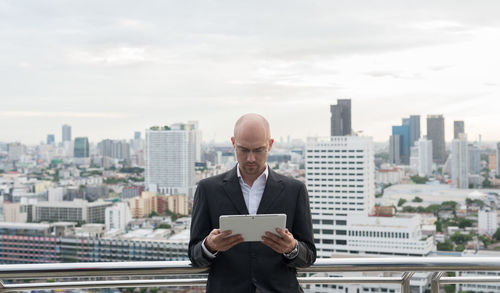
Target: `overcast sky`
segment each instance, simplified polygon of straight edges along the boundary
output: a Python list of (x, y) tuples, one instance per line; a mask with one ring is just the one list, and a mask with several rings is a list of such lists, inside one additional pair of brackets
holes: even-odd
[(150, 126), (198, 120), (205, 140), (229, 140), (235, 120), (244, 113), (257, 112), (269, 118), (274, 138), (287, 137), (327, 136), (330, 132), (330, 106), (339, 98), (352, 98), (353, 128), (379, 141), (386, 141), (391, 133), (391, 125), (401, 124), (401, 118), (413, 114), (422, 115), (422, 133), (426, 128), (425, 117), (429, 114), (444, 114), (447, 140), (451, 139), (453, 120), (463, 120), (470, 140), (475, 140), (480, 133), (485, 141), (500, 141), (500, 1), (310, 1), (88, 1), (16, 1), (0, 0), (0, 142), (19, 141), (30, 144), (45, 140), (47, 134), (52, 133), (61, 141), (61, 125), (67, 123), (73, 127), (73, 136), (88, 136), (94, 143), (105, 138), (132, 138), (134, 131), (143, 131)]

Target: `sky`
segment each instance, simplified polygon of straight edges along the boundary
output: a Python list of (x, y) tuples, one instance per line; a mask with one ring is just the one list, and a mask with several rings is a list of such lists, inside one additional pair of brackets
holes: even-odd
[(500, 1), (310, 1), (162, 1), (132, 1), (0, 0), (0, 141), (33, 144), (46, 140), (46, 134), (55, 134), (57, 142), (61, 140), (61, 125), (72, 125), (73, 137), (86, 135), (94, 143), (106, 138), (131, 139), (135, 131), (143, 131), (151, 126), (198, 120), (205, 141), (228, 141), (237, 118), (248, 112), (260, 113), (270, 121), (273, 137), (305, 138), (309, 136), (328, 136), (330, 132), (330, 105), (340, 98), (352, 99), (352, 125), (354, 130), (381, 142), (389, 140), (392, 125), (401, 125), (401, 118), (421, 114), (422, 135), (426, 130), (425, 116), (432, 114), (444, 114), (447, 141), (453, 137), (453, 120), (464, 120), (469, 140), (500, 141), (500, 32)]

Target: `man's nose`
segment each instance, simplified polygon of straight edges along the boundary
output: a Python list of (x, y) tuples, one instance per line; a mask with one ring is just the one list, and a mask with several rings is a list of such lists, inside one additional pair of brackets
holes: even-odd
[(249, 151), (247, 156), (247, 160), (250, 161), (255, 161), (255, 155), (253, 151)]

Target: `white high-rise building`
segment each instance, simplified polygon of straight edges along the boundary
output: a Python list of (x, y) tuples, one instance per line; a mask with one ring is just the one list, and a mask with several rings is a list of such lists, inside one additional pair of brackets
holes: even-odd
[(318, 257), (330, 257), (334, 254), (346, 254), (396, 255), (417, 256), (428, 255), (434, 248), (432, 237), (423, 237), (420, 228), (420, 222), (418, 216), (405, 216), (379, 217), (371, 216), (374, 205), (374, 196), (375, 190), (374, 177), (375, 171), (373, 142), (371, 138), (354, 136), (341, 136), (323, 139), (317, 138), (309, 138), (306, 148), (306, 182), (309, 193), (314, 234)]
[(476, 144), (469, 144), (469, 171), (470, 175), (479, 175), (481, 170), (480, 147)]
[(466, 134), (459, 134), (459, 138), (452, 141), (451, 164), (451, 174), (452, 184), (458, 188), (462, 188), (465, 189), (469, 187), (468, 174), (469, 176), (469, 154), (468, 147), (467, 138)]
[(412, 169), (416, 171), (420, 177), (427, 177), (432, 175), (432, 163), (433, 165), (432, 156), (432, 141), (425, 138), (422, 138), (416, 142), (415, 141), (415, 146), (411, 147), (410, 166), (411, 164)]
[(492, 236), (496, 231), (498, 227), (497, 213), (495, 209), (491, 209), (487, 208), (487, 209), (480, 210), (478, 213), (478, 233), (481, 234), (486, 234), (490, 236)]
[(496, 161), (497, 159), (496, 166), (496, 173), (499, 177), (500, 175), (500, 142), (497, 143), (496, 152)]
[(128, 203), (124, 202), (119, 202), (114, 205), (106, 208), (105, 213), (105, 226), (107, 231), (115, 229), (122, 231), (125, 231), (127, 225), (132, 219), (131, 212)]
[(145, 167), (145, 187), (150, 191), (157, 192), (161, 194), (183, 194), (187, 195), (191, 198), (194, 193), (195, 164), (196, 130), (194, 124), (175, 124), (170, 127), (153, 127), (146, 131)]
[(201, 148), (202, 134), (199, 128), (199, 126), (198, 121), (188, 121), (188, 124), (192, 125), (194, 128), (194, 133), (195, 139), (194, 137), (195, 143), (195, 161), (197, 162), (201, 162)]
[(64, 197), (64, 188), (62, 187), (57, 187), (55, 188), (51, 187), (49, 188), (48, 189), (48, 201), (51, 202), (59, 202), (63, 201)]

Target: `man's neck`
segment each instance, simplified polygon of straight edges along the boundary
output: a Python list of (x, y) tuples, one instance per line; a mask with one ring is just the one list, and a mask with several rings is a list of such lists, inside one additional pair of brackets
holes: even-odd
[(251, 187), (253, 186), (253, 184), (260, 174), (257, 177), (253, 176), (247, 176), (242, 173), (241, 175), (244, 182)]
[[(260, 172), (259, 171), (258, 175), (249, 175), (245, 174), (240, 168), (239, 171), (241, 176), (243, 180), (248, 186), (252, 187), (254, 182), (258, 178), (264, 173), (266, 169), (265, 168)], [(239, 168), (239, 166), (237, 167)]]

